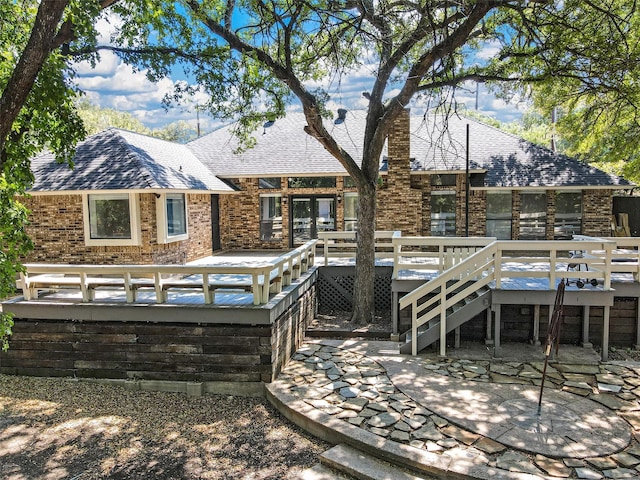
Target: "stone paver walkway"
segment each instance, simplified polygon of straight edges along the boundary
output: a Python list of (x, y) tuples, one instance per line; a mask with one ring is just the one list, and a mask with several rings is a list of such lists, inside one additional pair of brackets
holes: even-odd
[(494, 361), (445, 358), (433, 356), (409, 357), (396, 354), (390, 342), (324, 341), (306, 344), (296, 354), (276, 383), (294, 398), (329, 416), (382, 438), (441, 456), (450, 463), (470, 466), (465, 473), (485, 472), (478, 477), (493, 478), (487, 472), (521, 472), (531, 478), (640, 478), (640, 445), (633, 434), (640, 433), (640, 364), (569, 364), (553, 362), (549, 364), (541, 412), (537, 407), (543, 362)]

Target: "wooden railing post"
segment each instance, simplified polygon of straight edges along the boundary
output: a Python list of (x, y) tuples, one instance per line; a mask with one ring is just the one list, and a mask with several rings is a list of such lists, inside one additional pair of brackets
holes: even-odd
[(446, 356), (446, 350), (447, 318), (447, 293), (446, 282), (441, 286), (440, 303), (440, 356)]
[(556, 287), (556, 261), (557, 251), (554, 247), (549, 251), (550, 255), (550, 269), (549, 288), (555, 291)]

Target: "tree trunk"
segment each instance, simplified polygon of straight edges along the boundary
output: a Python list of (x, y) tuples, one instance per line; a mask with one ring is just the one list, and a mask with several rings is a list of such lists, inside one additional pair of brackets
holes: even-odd
[[(36, 79), (53, 46), (53, 40), (64, 11), (69, 0), (43, 0), (40, 4), (30, 38), (0, 98), (0, 152), (4, 151), (4, 144), (21, 109), (26, 101)], [(0, 160), (0, 171), (2, 168), (2, 160)]]
[(364, 325), (372, 321), (375, 309), (374, 294), (375, 266), (375, 228), (376, 206), (376, 192), (375, 183), (359, 190), (359, 197), (357, 228), (357, 250), (355, 272), (355, 279), (353, 295), (353, 308), (352, 321), (357, 325)]

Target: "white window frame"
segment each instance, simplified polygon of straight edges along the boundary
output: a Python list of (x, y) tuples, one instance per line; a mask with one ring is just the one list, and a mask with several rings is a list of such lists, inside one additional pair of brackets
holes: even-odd
[[(500, 240), (511, 240), (513, 233), (513, 196), (512, 191), (487, 191), (487, 197), (485, 221), (486, 235), (489, 236), (495, 236)], [(497, 215), (493, 213), (489, 214), (489, 200), (490, 196), (495, 196), (500, 195), (508, 196), (509, 212), (504, 214), (504, 217), (493, 218), (489, 218), (489, 215)], [(489, 225), (500, 225), (508, 223), (509, 225), (509, 237), (501, 238), (493, 232), (489, 232)]]
[[(282, 216), (283, 204), (283, 197), (281, 193), (275, 193), (271, 194), (259, 194), (259, 207), (260, 211), (259, 218), (259, 235), (261, 241), (270, 242), (278, 242), (283, 240), (283, 226), (282, 224), (283, 220)], [(276, 220), (279, 216), (275, 216), (270, 218), (264, 218), (264, 209), (263, 200), (270, 198), (280, 199), (279, 200), (280, 217), (279, 234), (273, 232), (278, 230), (278, 225)], [(272, 222), (271, 226), (272, 232), (270, 237), (264, 239), (263, 232), (263, 222), (268, 222)]]
[[(344, 208), (343, 212), (343, 227), (344, 231), (357, 231), (357, 226), (358, 192), (345, 192), (342, 194), (343, 198), (342, 203)], [(354, 198), (356, 203), (355, 208), (355, 217), (346, 217), (346, 212), (347, 198)], [(353, 225), (353, 228), (348, 228), (347, 229), (348, 225)]]
[[(457, 192), (454, 190), (431, 190), (431, 197), (438, 196), (442, 196), (446, 195), (453, 196), (454, 201), (453, 220), (453, 231), (451, 235), (440, 235), (438, 234), (434, 235), (434, 221), (437, 224), (443, 224), (445, 228), (444, 232), (446, 233), (446, 219), (441, 219), (438, 215), (431, 211), (430, 220), (430, 232), (431, 236), (438, 237), (451, 238), (456, 236), (457, 224)], [(432, 198), (428, 199), (431, 205)]]
[[(556, 190), (556, 196), (554, 230), (554, 239), (565, 237), (573, 237), (573, 235), (580, 235), (582, 232), (582, 224), (584, 212), (584, 195), (582, 190)], [(570, 213), (566, 214), (558, 213), (557, 204), (557, 198), (563, 194), (571, 194), (580, 195), (580, 213)], [(568, 219), (571, 220), (575, 220), (577, 224), (575, 229), (573, 229), (570, 235), (567, 235), (566, 225), (565, 221)], [(565, 235), (559, 235), (558, 232), (561, 232), (564, 231)]]
[[(141, 237), (140, 230), (140, 212), (138, 198), (138, 194), (122, 192), (106, 193), (95, 192), (97, 193), (87, 193), (83, 194), (83, 212), (84, 230), (85, 246), (139, 246)], [(119, 199), (128, 198), (129, 204), (129, 215), (131, 234), (131, 238), (113, 239), (95, 239), (91, 238), (91, 220), (89, 198), (90, 196), (101, 197), (104, 199), (111, 199), (115, 200)]]
[(157, 233), (157, 240), (158, 244), (165, 244), (187, 240), (189, 237), (189, 215), (188, 198), (187, 194), (179, 192), (170, 192), (171, 195), (184, 195), (185, 215), (185, 233), (177, 235), (169, 235), (168, 230), (167, 205), (167, 192), (155, 196), (156, 198), (156, 211)]

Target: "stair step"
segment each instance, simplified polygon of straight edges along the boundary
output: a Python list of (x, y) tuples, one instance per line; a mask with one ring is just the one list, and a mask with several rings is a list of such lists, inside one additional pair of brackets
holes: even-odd
[(295, 480), (353, 480), (354, 477), (337, 471), (321, 464), (317, 464), (305, 470), (296, 475)]
[(434, 477), (421, 477), (405, 471), (399, 467), (379, 460), (345, 444), (339, 444), (323, 453), (320, 458), (322, 464), (348, 474), (360, 480), (426, 480)]

